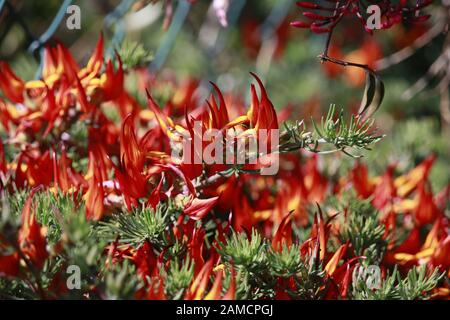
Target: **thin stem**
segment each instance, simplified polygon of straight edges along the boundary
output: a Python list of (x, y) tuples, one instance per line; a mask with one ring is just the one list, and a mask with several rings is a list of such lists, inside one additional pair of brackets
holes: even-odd
[[(327, 57), (328, 55), (329, 48), (331, 41), (332, 35), (334, 28), (331, 28), (330, 32), (328, 33), (325, 47), (324, 51), (322, 55), (323, 56)], [(337, 10), (340, 4), (340, 1), (337, 1), (335, 7), (334, 11), (333, 16), (335, 16), (337, 12)], [(321, 61), (324, 62), (324, 60)]]
[(349, 66), (361, 68), (366, 70), (372, 73), (375, 73), (375, 71), (367, 65), (365, 64), (361, 64), (347, 61), (341, 60), (327, 56), (327, 55), (322, 54), (318, 56), (321, 60), (322, 61), (326, 61), (334, 63), (345, 67)]
[(215, 183), (221, 179), (222, 178), (230, 178), (233, 173), (233, 171), (229, 169), (215, 174), (207, 178), (206, 179), (196, 183), (194, 183), (194, 186), (197, 188), (203, 188), (211, 185)]

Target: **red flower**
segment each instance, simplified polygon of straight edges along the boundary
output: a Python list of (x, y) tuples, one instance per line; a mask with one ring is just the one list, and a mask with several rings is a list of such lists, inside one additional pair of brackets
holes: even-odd
[(132, 259), (136, 266), (138, 274), (145, 280), (147, 276), (148, 277), (152, 276), (157, 264), (157, 257), (153, 251), (151, 244), (147, 240), (140, 248), (136, 250), (132, 258)]
[(46, 249), (45, 229), (39, 225), (36, 219), (34, 210), (32, 207), (32, 203), (34, 194), (37, 190), (33, 188), (22, 210), (22, 225), (20, 231), (19, 229), (18, 238), (19, 246), (21, 251), (36, 267), (40, 269), (43, 267), (44, 263), (48, 256), (48, 253)]
[(414, 215), (416, 223), (420, 226), (421, 225), (432, 223), (436, 221), (437, 217), (441, 215), (440, 211), (437, 207), (434, 201), (433, 195), (428, 189), (427, 183), (423, 182), (419, 184), (417, 199), (417, 206), (414, 211)]
[(4, 276), (17, 277), (19, 273), (19, 265), (20, 261), (19, 256), (16, 252), (8, 255), (0, 255), (0, 276)]
[(11, 102), (16, 103), (23, 103), (23, 91), (25, 87), (24, 82), (13, 73), (8, 64), (4, 62), (0, 62), (0, 88), (4, 94)]
[[(7, 164), (5, 156), (3, 142), (0, 137), (0, 175), (5, 175), (7, 171)], [(1, 182), (1, 178), (0, 180)]]
[(355, 166), (352, 170), (351, 173), (352, 185), (356, 190), (359, 196), (366, 199), (373, 193), (374, 189), (374, 185), (369, 179), (367, 167), (365, 165), (358, 161)]
[(87, 178), (88, 182), (88, 187), (84, 197), (86, 208), (86, 216), (88, 219), (99, 220), (101, 219), (104, 213), (104, 197), (103, 178), (102, 180), (99, 164), (96, 160), (94, 155), (91, 151), (89, 154), (89, 166)]
[(211, 209), (215, 206), (218, 201), (218, 197), (214, 197), (212, 198), (206, 199), (202, 199), (194, 198), (190, 200), (189, 201), (186, 205), (183, 211), (183, 213), (190, 217), (191, 219), (196, 220), (202, 219), (207, 213), (211, 211)]
[(426, 15), (419, 15), (421, 9), (429, 5), (433, 0), (422, 1), (416, 0), (411, 4), (407, 1), (396, 2), (389, 0), (381, 0), (374, 3), (369, 1), (355, 0), (344, 0), (340, 1), (331, 1), (329, 5), (315, 3), (318, 1), (307, 2), (297, 1), (297, 6), (305, 10), (302, 15), (307, 18), (307, 22), (301, 21), (295, 21), (291, 23), (292, 26), (300, 28), (307, 28), (316, 33), (327, 33), (334, 29), (336, 25), (340, 22), (343, 17), (351, 15), (355, 15), (360, 21), (367, 32), (373, 31), (367, 26), (367, 19), (368, 15), (366, 9), (368, 5), (376, 4), (380, 7), (382, 21), (381, 26), (382, 29), (387, 29), (396, 24), (406, 21), (412, 23), (425, 21), (430, 17)]
[(385, 173), (381, 178), (381, 182), (376, 186), (373, 194), (374, 198), (372, 202), (374, 206), (379, 209), (382, 209), (391, 202), (396, 195), (396, 190), (394, 186), (393, 176), (393, 172), (396, 166), (389, 166)]

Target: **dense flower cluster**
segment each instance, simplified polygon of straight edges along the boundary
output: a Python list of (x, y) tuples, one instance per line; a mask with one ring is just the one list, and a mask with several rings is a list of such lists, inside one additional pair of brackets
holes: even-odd
[[(393, 165), (380, 177), (371, 177), (362, 162), (357, 162), (347, 175), (329, 176), (321, 169), (319, 156), (305, 152), (280, 154), (280, 170), (276, 176), (261, 176), (257, 174), (260, 164), (239, 167), (222, 164), (193, 164), (173, 159), (170, 155), (178, 134), (194, 138), (193, 121), (201, 121), (203, 129), (232, 129), (247, 135), (256, 135), (259, 129), (278, 129), (291, 111), (284, 109), (276, 112), (259, 78), (255, 75), (257, 86), (251, 85), (251, 101), (249, 109), (239, 98), (222, 94), (219, 88), (213, 84), (215, 93), (203, 104), (196, 95), (197, 81), (191, 81), (184, 84), (164, 83), (174, 89), (164, 106), (160, 107), (151, 93), (147, 93), (147, 108), (125, 88), (126, 76), (120, 57), (104, 62), (102, 37), (86, 66), (81, 69), (62, 44), (46, 49), (41, 79), (26, 82), (16, 76), (6, 63), (0, 63), (0, 86), (5, 99), (0, 100), (0, 120), (5, 131), (0, 144), (0, 171), (2, 196), (10, 195), (11, 211), (17, 210), (22, 222), (15, 228), (2, 222), (0, 238), (0, 273), (4, 278), (36, 281), (32, 292), (40, 297), (55, 298), (70, 294), (65, 282), (66, 266), (89, 260), (93, 277), (86, 279), (80, 294), (86, 298), (107, 297), (111, 274), (128, 271), (130, 262), (134, 269), (126, 274), (140, 283), (129, 290), (130, 297), (155, 299), (320, 298), (400, 298), (449, 297), (450, 241), (448, 219), (445, 214), (450, 192), (450, 186), (434, 196), (427, 179), (435, 158), (430, 157), (410, 172), (398, 176)], [(366, 290), (352, 280), (353, 271), (360, 265), (378, 265), (382, 274), (384, 290)], [(64, 221), (74, 216), (87, 219), (88, 227), (85, 240), (79, 240), (83, 228), (74, 233)], [(159, 83), (142, 70), (137, 70), (142, 86), (157, 92)], [(402, 279), (408, 272), (421, 274), (413, 293)], [(22, 191), (32, 189), (22, 200), (14, 200)], [(50, 204), (42, 200), (41, 194), (55, 202)]]
[(367, 8), (371, 5), (376, 5), (380, 8), (381, 20), (381, 29), (387, 29), (396, 24), (405, 22), (412, 23), (422, 22), (428, 19), (430, 15), (420, 15), (420, 10), (432, 3), (432, 0), (402, 1), (379, 0), (379, 1), (332, 0), (324, 2), (317, 1), (307, 2), (297, 1), (297, 6), (304, 9), (303, 16), (309, 20), (305, 21), (294, 21), (290, 25), (301, 28), (307, 28), (316, 33), (327, 33), (333, 30), (338, 23), (346, 16), (356, 16), (366, 30), (370, 32), (372, 31), (367, 25), (367, 19), (368, 15)]

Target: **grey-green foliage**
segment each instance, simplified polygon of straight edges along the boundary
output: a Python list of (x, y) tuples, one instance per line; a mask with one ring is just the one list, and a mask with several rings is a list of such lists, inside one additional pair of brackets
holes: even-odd
[(141, 42), (137, 42), (126, 39), (122, 44), (120, 48), (117, 50), (120, 57), (122, 61), (124, 71), (125, 70), (129, 70), (138, 67), (147, 65), (151, 61), (153, 60), (153, 53), (144, 47)]
[(345, 148), (365, 149), (370, 150), (371, 145), (379, 141), (384, 136), (376, 134), (376, 129), (373, 127), (374, 121), (369, 119), (364, 120), (354, 115), (352, 115), (348, 124), (344, 117), (343, 109), (337, 114), (337, 118), (335, 120), (335, 105), (331, 105), (331, 106), (326, 117), (322, 119), (320, 127), (313, 120), (314, 127), (317, 134), (326, 142), (334, 145), (336, 149), (341, 150), (345, 152)]
[(237, 285), (236, 296), (239, 299), (268, 299), (275, 298), (278, 286), (278, 282), (280, 278), (287, 280), (292, 276), (295, 282), (295, 290), (290, 288), (287, 292), (293, 299), (315, 299), (320, 298), (325, 277), (325, 273), (316, 255), (306, 256), (301, 254), (299, 245), (295, 243), (288, 247), (285, 243), (280, 250), (276, 250), (253, 229), (250, 238), (244, 233), (239, 233), (233, 232), (226, 242), (221, 244), (219, 251), (225, 264), (229, 267), (233, 267), (236, 271), (236, 281)]
[(317, 299), (321, 297), (321, 295), (326, 274), (317, 256), (318, 252), (315, 252), (315, 254), (303, 256), (300, 251), (300, 246), (297, 244), (292, 244), (289, 248), (285, 245), (283, 245), (280, 251), (269, 250), (268, 255), (270, 274), (273, 276), (280, 277), (286, 280), (292, 276), (295, 283), (295, 289), (290, 288), (287, 292), (293, 299)]
[(321, 298), (323, 296), (326, 273), (321, 263), (319, 263), (317, 258), (313, 256), (308, 258), (308, 263), (301, 265), (301, 268), (294, 278), (296, 291), (290, 290), (288, 292), (291, 297), (295, 299), (306, 299), (313, 300)]
[[(47, 227), (47, 238), (50, 243), (54, 243), (60, 239), (61, 235), (61, 224), (65, 218), (69, 218), (68, 215), (84, 215), (84, 206), (77, 207), (74, 200), (75, 196), (60, 192), (57, 194), (50, 192), (39, 192), (33, 197), (37, 221)], [(77, 201), (82, 200), (78, 197)]]
[(64, 282), (71, 274), (67, 272), (69, 266), (77, 266), (80, 271), (81, 289), (77, 290), (69, 290), (64, 296), (56, 298), (65, 299), (79, 299), (83, 297), (83, 293), (88, 291), (99, 283), (102, 272), (107, 272), (110, 270), (101, 270), (105, 265), (106, 258), (103, 253), (107, 244), (98, 238), (94, 229), (95, 225), (92, 221), (87, 220), (83, 212), (66, 212), (60, 222), (61, 233), (60, 244), (60, 252), (55, 252), (56, 256), (49, 260), (49, 263), (60, 267), (58, 270), (63, 277)]
[[(24, 269), (27, 277), (14, 279), (0, 278), (0, 298), (42, 298), (40, 293), (24, 279), (28, 279), (42, 287), (47, 294), (46, 298), (81, 299), (89, 292), (89, 298), (111, 299), (134, 298), (137, 291), (144, 285), (134, 266), (126, 261), (114, 261), (105, 249), (108, 243), (120, 238), (123, 243), (137, 247), (148, 240), (156, 250), (166, 249), (166, 257), (171, 264), (159, 270), (165, 284), (165, 293), (169, 298), (178, 299), (183, 297), (194, 276), (194, 262), (185, 253), (185, 245), (171, 240), (169, 224), (177, 217), (177, 208), (170, 205), (159, 206), (156, 210), (144, 209), (113, 216), (107, 223), (97, 223), (87, 220), (82, 206), (78, 207), (70, 196), (45, 192), (37, 192), (33, 204), (38, 220), (49, 229), (49, 256), (42, 269), (34, 273)], [(284, 244), (280, 250), (275, 250), (254, 228), (250, 235), (232, 231), (225, 241), (218, 244), (218, 251), (227, 271), (235, 270), (237, 299), (274, 299), (278, 290), (285, 290), (293, 299), (317, 299), (322, 297), (328, 284), (327, 277), (316, 250), (311, 254), (301, 254), (298, 242), (288, 246)], [(425, 267), (413, 268), (404, 278), (396, 269), (383, 280), (379, 289), (368, 288), (365, 279), (352, 284), (351, 297), (357, 299), (420, 299), (429, 297), (430, 291), (436, 287), (442, 276), (437, 270), (428, 273)], [(368, 201), (352, 199), (348, 208), (348, 220), (341, 235), (343, 241), (350, 241), (356, 253), (367, 257), (362, 263), (375, 263), (381, 259), (386, 244), (383, 238), (383, 228), (376, 223), (378, 214)], [(20, 213), (28, 195), (25, 191), (14, 194), (4, 194), (0, 228), (3, 237), (15, 234), (11, 230), (20, 228)], [(70, 275), (66, 271), (71, 264), (80, 268), (81, 288), (62, 292), (48, 290), (57, 275), (62, 276), (59, 283), (63, 285)], [(229, 288), (232, 272), (225, 272), (223, 292)], [(294, 281), (294, 286), (280, 286), (279, 281)]]
[[(52, 244), (59, 240), (61, 235), (61, 223), (66, 216), (70, 214), (84, 214), (84, 210), (82, 205), (77, 207), (76, 203), (79, 199), (79, 197), (66, 194), (60, 192), (56, 194), (48, 191), (47, 192), (41, 191), (35, 193), (32, 202), (32, 209), (35, 212), (37, 221), (41, 224), (47, 227), (47, 240)], [(18, 190), (13, 193), (3, 193), (2, 197), (2, 216), (9, 215), (3, 218), (6, 219), (17, 227), (19, 227), (23, 207), (30, 193), (28, 190)]]
[(144, 286), (142, 279), (137, 274), (135, 266), (131, 264), (127, 259), (121, 263), (113, 264), (107, 272), (105, 272), (101, 280), (100, 287), (104, 287), (105, 296), (104, 298), (109, 300), (126, 299), (131, 299), (135, 298), (135, 294), (138, 290)]
[[(351, 157), (357, 158), (362, 155), (354, 155), (348, 151), (351, 149), (364, 150), (370, 150), (371, 146), (383, 138), (383, 135), (378, 135), (376, 128), (373, 127), (374, 121), (369, 119), (363, 120), (359, 117), (352, 115), (349, 122), (345, 120), (343, 110), (337, 113), (335, 105), (331, 105), (326, 117), (321, 119), (320, 125), (312, 120), (314, 131), (307, 131), (304, 121), (298, 122), (291, 124), (287, 122), (284, 124), (285, 130), (280, 136), (280, 145), (279, 149), (281, 153), (285, 152), (289, 152), (300, 149), (305, 149), (312, 152), (325, 154), (339, 151)], [(324, 146), (332, 146), (325, 150)]]
[(444, 275), (446, 273), (440, 273), (438, 269), (436, 269), (431, 273), (427, 273), (427, 266), (423, 265), (417, 268), (415, 267), (409, 271), (406, 277), (402, 281), (399, 274), (397, 274), (399, 283), (398, 288), (398, 293), (401, 299), (406, 300), (411, 300), (420, 298), (425, 299), (429, 297), (427, 294), (424, 295), (424, 293), (428, 293), (433, 289)]
[[(82, 293), (87, 291), (97, 282), (100, 271), (98, 267), (102, 265), (102, 254), (105, 244), (96, 237), (93, 223), (85, 218), (83, 206), (77, 207), (72, 196), (40, 191), (35, 193), (32, 202), (32, 208), (39, 223), (47, 228), (48, 252), (49, 256), (41, 270), (33, 268), (23, 268), (24, 276), (20, 278), (3, 279), (0, 285), (0, 291), (12, 297), (19, 298), (82, 298)], [(24, 204), (29, 194), (28, 190), (9, 194), (3, 194), (3, 200), (1, 234), (5, 235), (9, 229), (16, 237), (20, 224), (20, 219)], [(65, 269), (71, 265), (75, 265), (79, 267), (81, 275), (81, 284), (82, 290), (70, 290), (60, 296), (54, 296), (48, 289), (52, 283), (56, 274), (62, 275), (61, 284), (65, 283), (65, 277), (69, 275)], [(7, 218), (4, 214), (6, 203), (9, 213)], [(16, 240), (11, 238), (9, 243)], [(28, 278), (32, 281), (24, 281)]]
[(250, 240), (245, 233), (239, 233), (233, 232), (230, 238), (229, 237), (225, 243), (222, 243), (222, 247), (219, 251), (225, 260), (233, 263), (234, 265), (243, 267), (250, 272), (263, 268), (267, 266), (267, 257), (265, 248), (267, 245), (258, 232), (254, 229), (252, 229)]
[(273, 297), (274, 293), (274, 283), (269, 271), (268, 265), (267, 252), (268, 244), (255, 229), (252, 229), (250, 237), (243, 233), (238, 233), (233, 231), (230, 237), (224, 242), (220, 244), (219, 252), (224, 262), (228, 265), (236, 269), (236, 282), (237, 284), (236, 295), (238, 299), (255, 299)]
[(431, 272), (427, 271), (427, 267), (424, 265), (412, 268), (403, 279), (397, 268), (383, 280), (379, 289), (371, 289), (363, 279), (352, 284), (352, 298), (360, 300), (389, 300), (393, 299), (404, 300), (427, 299), (430, 297), (430, 293), (437, 285), (442, 278), (444, 274), (440, 273), (438, 269), (436, 269)]
[(181, 299), (184, 295), (185, 291), (188, 287), (192, 280), (194, 275), (194, 265), (193, 261), (188, 257), (182, 262), (180, 262), (176, 259), (170, 263), (170, 265), (167, 271), (163, 270), (161, 272), (166, 279), (165, 284), (165, 294), (173, 299)]
[(282, 277), (287, 278), (294, 275), (298, 273), (304, 265), (300, 252), (300, 249), (298, 245), (294, 244), (289, 247), (287, 245), (283, 244), (281, 251), (269, 250), (267, 255), (269, 264), (272, 271), (273, 275)]
[(6, 214), (9, 216), (4, 218), (6, 219), (12, 218), (10, 219), (17, 220), (14, 218), (20, 217), (23, 206), (28, 196), (28, 192), (25, 190), (17, 190), (11, 193), (3, 191), (1, 195), (2, 199), (2, 214)]
[(100, 237), (108, 241), (114, 241), (117, 239), (120, 243), (138, 246), (142, 245), (145, 241), (149, 241), (154, 246), (161, 247), (166, 246), (171, 242), (168, 228), (169, 218), (171, 210), (168, 205), (158, 205), (156, 209), (148, 208), (137, 209), (129, 213), (122, 213), (116, 214), (108, 221), (104, 222), (100, 222), (99, 226), (97, 230)]
[[(114, 217), (107, 223), (98, 223), (86, 219), (84, 207), (77, 197), (67, 194), (38, 191), (33, 198), (32, 207), (40, 224), (46, 226), (49, 256), (41, 270), (23, 268), (24, 277), (18, 278), (2, 278), (0, 282), (0, 293), (3, 298), (19, 298), (36, 299), (40, 298), (81, 299), (88, 291), (90, 298), (112, 299), (123, 298), (133, 298), (138, 289), (142, 287), (142, 279), (139, 278), (134, 266), (127, 262), (113, 262), (105, 250), (109, 242), (121, 237), (123, 243), (139, 245), (148, 240), (154, 245), (178, 247), (177, 243), (169, 243), (166, 233), (169, 222), (169, 212), (178, 212), (176, 208), (169, 205), (159, 206), (156, 211), (149, 209), (144, 209), (129, 213), (123, 213)], [(6, 236), (11, 243), (15, 242), (21, 223), (21, 213), (26, 200), (29, 195), (28, 191), (2, 194), (0, 227), (2, 236)], [(72, 275), (67, 271), (69, 266), (76, 266), (80, 273), (80, 289), (58, 291), (49, 290), (50, 285), (65, 286), (67, 279)], [(193, 267), (187, 267), (183, 264), (179, 266), (182, 273), (190, 272)], [(46, 296), (42, 295), (38, 288), (42, 288)], [(173, 278), (180, 287), (178, 278)], [(2, 254), (8, 253), (2, 248)]]
[(377, 210), (372, 206), (369, 200), (351, 199), (347, 208), (347, 216), (340, 235), (342, 243), (349, 241), (350, 242), (356, 256), (365, 256), (366, 258), (363, 263), (366, 265), (379, 264), (384, 255), (387, 245), (387, 241), (383, 239), (384, 233), (384, 225), (380, 223)]
[[(23, 205), (26, 200), (27, 193), (23, 192), (17, 192), (16, 194), (12, 194), (2, 191), (0, 194), (0, 230), (1, 238), (0, 255), (8, 255), (13, 253), (14, 249), (6, 247), (6, 244), (13, 243), (16, 241), (16, 235), (17, 231), (20, 226), (20, 213)], [(23, 281), (17, 281), (4, 277), (0, 276), (0, 299), (32, 299), (36, 296), (32, 288)]]

